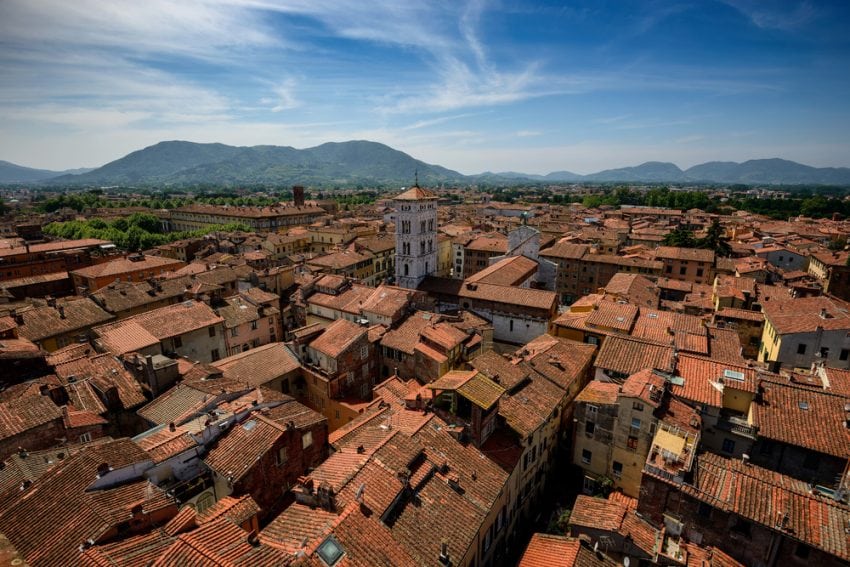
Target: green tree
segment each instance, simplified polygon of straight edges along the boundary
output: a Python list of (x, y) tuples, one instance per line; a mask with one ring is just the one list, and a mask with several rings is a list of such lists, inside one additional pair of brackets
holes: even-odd
[(663, 244), (667, 246), (683, 247), (690, 248), (695, 247), (697, 242), (694, 236), (693, 232), (680, 225), (678, 226), (664, 237)]
[(731, 255), (731, 248), (727, 239), (723, 237), (723, 229), (718, 220), (714, 219), (707, 231), (706, 236), (698, 240), (695, 247), (700, 248), (713, 250), (719, 256), (727, 257)]

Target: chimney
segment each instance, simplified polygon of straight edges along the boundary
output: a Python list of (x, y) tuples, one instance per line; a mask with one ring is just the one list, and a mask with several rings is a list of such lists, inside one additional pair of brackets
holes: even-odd
[(304, 186), (293, 186), (292, 191), (293, 189), (293, 202), (296, 207), (302, 207), (305, 205)]
[(169, 431), (171, 432), (175, 432), (176, 430), (176, 426), (174, 422), (170, 422), (169, 425)]
[(822, 319), (826, 319), (827, 317), (827, 312), (826, 308), (821, 308), (820, 312), (820, 316)]
[(59, 313), (60, 319), (65, 319), (65, 315), (64, 306), (61, 305), (57, 307)]
[(443, 540), (440, 547), (439, 561), (441, 565), (448, 566), (452, 563), (451, 562), (448, 552), (448, 546), (447, 541)]

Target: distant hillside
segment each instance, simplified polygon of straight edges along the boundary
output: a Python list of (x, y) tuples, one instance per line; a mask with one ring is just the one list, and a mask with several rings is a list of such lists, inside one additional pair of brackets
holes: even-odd
[(687, 179), (695, 181), (710, 181), (724, 183), (755, 184), (808, 184), (841, 185), (850, 184), (850, 168), (816, 168), (791, 161), (775, 158), (769, 159), (750, 160), (742, 163), (728, 162), (710, 162), (691, 167), (683, 173)]
[(30, 168), (18, 165), (5, 161), (0, 161), (0, 183), (36, 182), (40, 181), (61, 175), (61, 172)]
[(365, 184), (408, 184), (417, 171), (422, 182), (432, 185), (466, 180), (463, 175), (442, 167), (428, 164), (382, 144), (366, 141), (354, 141), (326, 144), (301, 150), (290, 147), (273, 146), (236, 147), (219, 144), (201, 144), (179, 141), (163, 142), (135, 152), (85, 174), (59, 177), (50, 181), (56, 183), (109, 185), (116, 184), (192, 184), (203, 183), (229, 185), (253, 183), (263, 184), (348, 185)]
[(665, 162), (647, 162), (637, 166), (606, 170), (586, 175), (581, 175), (566, 171), (553, 172), (546, 175), (526, 174), (517, 172), (489, 173), (476, 176), (490, 182), (519, 182), (523, 181), (582, 182), (612, 183), (616, 182), (637, 183), (706, 183), (760, 185), (791, 185), (800, 184), (823, 185), (850, 185), (850, 168), (817, 168), (782, 159), (775, 158), (746, 161), (742, 163), (732, 162), (710, 162), (694, 166), (684, 171), (674, 164)]
[(27, 168), (6, 162), (0, 162), (0, 183), (23, 182), (76, 185), (176, 185), (199, 184), (230, 186), (243, 184), (286, 185), (299, 184), (318, 187), (387, 186), (409, 185), (417, 170), (421, 183), (433, 186), (443, 184), (465, 185), (480, 184), (509, 185), (544, 183), (707, 183), (761, 185), (850, 185), (850, 168), (817, 168), (777, 158), (734, 162), (707, 162), (683, 171), (673, 163), (653, 161), (630, 167), (605, 170), (583, 176), (569, 171), (556, 171), (543, 175), (509, 171), (497, 173), (489, 172), (467, 176), (440, 166), (426, 163), (385, 145), (368, 141), (329, 143), (306, 149), (271, 145), (238, 147), (215, 143), (204, 144), (182, 141), (166, 141), (134, 152), (94, 170), (73, 170), (57, 172)]
[(671, 182), (683, 180), (683, 171), (674, 164), (663, 162), (647, 162), (637, 166), (607, 170), (584, 176), (582, 180), (602, 182), (630, 181), (635, 182)]
[(5, 183), (32, 183), (41, 182), (68, 174), (80, 174), (92, 171), (92, 168), (82, 168), (60, 171), (54, 171), (30, 168), (0, 160), (0, 184)]

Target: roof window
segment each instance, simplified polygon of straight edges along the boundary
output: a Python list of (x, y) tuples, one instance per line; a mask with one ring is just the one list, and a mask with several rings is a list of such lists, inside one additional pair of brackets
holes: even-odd
[(729, 369), (725, 369), (723, 373), (723, 377), (727, 379), (739, 381), (744, 381), (744, 375), (742, 372)]
[(333, 535), (329, 535), (318, 547), (317, 552), (320, 558), (328, 567), (332, 567), (339, 562), (345, 553), (345, 551), (339, 542)]

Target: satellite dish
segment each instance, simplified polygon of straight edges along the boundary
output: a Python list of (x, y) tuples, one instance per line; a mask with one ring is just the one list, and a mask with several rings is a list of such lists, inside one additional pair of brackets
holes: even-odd
[(623, 563), (624, 567), (629, 567), (630, 565), (630, 558), (627, 556), (623, 558)]
[(362, 502), (363, 495), (365, 491), (365, 483), (362, 483), (358, 488), (355, 496), (355, 500), (358, 502)]

